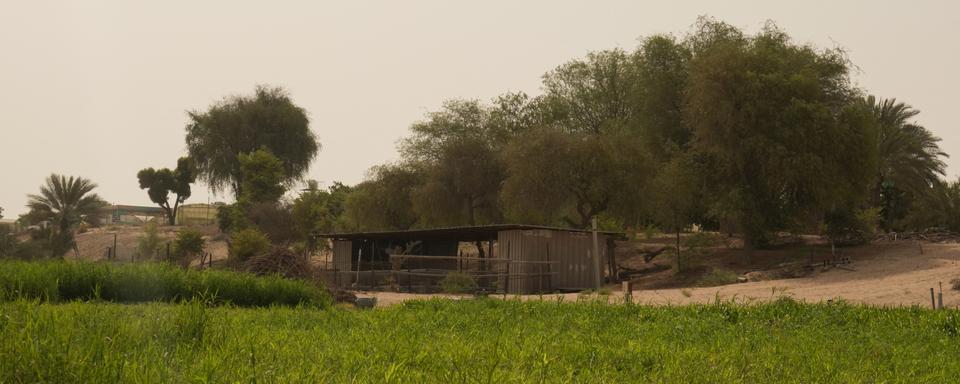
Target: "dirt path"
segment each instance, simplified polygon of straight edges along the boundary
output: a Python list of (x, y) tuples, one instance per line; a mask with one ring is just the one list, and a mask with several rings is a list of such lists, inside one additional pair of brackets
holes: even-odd
[[(868, 256), (853, 258), (852, 271), (835, 268), (803, 278), (763, 281), (704, 288), (684, 288), (634, 291), (634, 302), (656, 305), (680, 305), (694, 303), (710, 303), (717, 299), (744, 302), (765, 301), (785, 296), (809, 302), (818, 302), (834, 299), (841, 299), (854, 303), (888, 306), (930, 305), (930, 287), (938, 288), (938, 283), (943, 282), (945, 306), (960, 307), (960, 292), (950, 289), (950, 280), (960, 277), (960, 244), (923, 244), (923, 255), (918, 245), (912, 242), (872, 244)], [(374, 296), (378, 298), (378, 306), (389, 306), (408, 300), (436, 297), (459, 298), (452, 295), (432, 295), (380, 292), (359, 292), (359, 296)], [(582, 296), (578, 294), (542, 295), (543, 299), (554, 300), (563, 295), (563, 300), (575, 301)], [(613, 293), (606, 297), (611, 301), (619, 301), (623, 298), (617, 286), (610, 286)], [(542, 296), (528, 295), (523, 299), (538, 299)]]

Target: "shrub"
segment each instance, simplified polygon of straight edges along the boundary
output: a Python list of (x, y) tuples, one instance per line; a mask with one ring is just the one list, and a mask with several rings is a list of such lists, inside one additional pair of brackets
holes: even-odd
[(203, 253), (204, 241), (202, 233), (193, 229), (183, 229), (178, 233), (176, 238), (173, 243), (173, 253), (178, 263), (187, 267), (194, 257)]
[(649, 240), (653, 238), (660, 232), (658, 228), (653, 224), (649, 224), (644, 227), (644, 235), (645, 239)]
[(443, 292), (456, 294), (473, 293), (478, 289), (478, 285), (474, 278), (468, 274), (457, 272), (449, 272), (444, 278), (440, 280), (439, 284)]
[(161, 240), (156, 222), (149, 222), (144, 228), (144, 235), (138, 238), (137, 251), (141, 257), (153, 257), (159, 248), (160, 248)]
[(251, 257), (266, 253), (270, 248), (271, 244), (267, 236), (263, 233), (256, 229), (248, 228), (239, 231), (231, 236), (231, 245), (230, 250), (231, 256), (241, 261), (245, 261)]
[(697, 281), (697, 285), (704, 287), (717, 286), (735, 283), (738, 281), (738, 275), (732, 271), (720, 269), (712, 269), (711, 271), (703, 276)]

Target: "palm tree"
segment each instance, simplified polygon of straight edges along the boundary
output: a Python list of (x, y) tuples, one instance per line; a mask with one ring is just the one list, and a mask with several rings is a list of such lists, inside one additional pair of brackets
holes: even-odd
[(46, 180), (45, 185), (41, 186), (39, 195), (28, 195), (29, 200), (27, 206), (37, 215), (48, 219), (51, 225), (50, 240), (54, 257), (61, 257), (67, 250), (72, 248), (76, 251), (73, 233), (75, 227), (87, 218), (94, 218), (106, 204), (97, 194), (90, 193), (98, 186), (89, 180), (81, 177), (66, 176), (51, 174)]
[[(940, 158), (949, 156), (937, 146), (940, 139), (925, 128), (911, 121), (920, 112), (910, 106), (895, 99), (878, 99), (870, 95), (862, 101), (871, 109), (878, 124), (877, 151), (878, 157), (877, 182), (874, 195), (885, 210), (889, 209), (896, 194), (903, 192), (918, 196), (926, 192), (945, 175), (945, 162)], [(889, 226), (890, 212), (884, 212), (885, 224)]]

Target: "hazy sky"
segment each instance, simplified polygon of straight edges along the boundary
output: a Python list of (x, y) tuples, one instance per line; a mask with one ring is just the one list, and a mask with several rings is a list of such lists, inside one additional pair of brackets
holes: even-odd
[[(185, 109), (202, 109), (228, 94), (251, 93), (256, 83), (286, 86), (296, 103), (308, 110), (322, 149), (308, 176), (323, 181), (360, 182), (369, 166), (397, 159), (395, 144), (412, 123), (446, 99), (460, 97), (487, 100), (507, 90), (538, 94), (541, 74), (589, 51), (618, 47), (633, 50), (639, 37), (657, 33), (684, 34), (699, 15), (710, 15), (754, 33), (766, 20), (774, 20), (797, 40), (825, 47), (842, 46), (860, 70), (855, 78), (860, 86), (881, 97), (897, 97), (922, 111), (918, 121), (943, 139), (942, 148), (958, 157), (948, 161), (950, 179), (960, 174), (960, 135), (955, 128), (960, 65), (960, 8), (955, 1), (795, 1), (785, 2), (763, 1), (609, 1), (345, 1), (335, 4), (312, 1), (154, 1), (1, 1), (0, 14), (0, 203), (9, 219), (25, 211), (26, 193), (34, 193), (50, 172), (88, 177), (98, 183), (100, 196), (113, 203), (151, 205), (145, 192), (138, 189), (135, 173), (146, 166), (169, 167), (184, 153)], [(197, 185), (191, 202), (207, 202), (206, 186)]]

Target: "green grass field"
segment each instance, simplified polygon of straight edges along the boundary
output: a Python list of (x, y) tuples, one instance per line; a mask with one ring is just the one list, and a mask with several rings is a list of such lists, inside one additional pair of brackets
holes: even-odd
[(326, 309), (284, 307), (246, 308), (204, 305), (201, 300), (178, 304), (42, 303), (21, 299), (0, 304), (0, 382), (118, 382), (173, 383), (245, 382), (444, 382), (661, 382), (694, 383), (741, 382), (892, 382), (933, 383), (954, 382), (960, 375), (960, 312), (909, 308), (885, 309), (835, 304), (802, 305), (789, 300), (749, 306), (722, 304), (681, 307), (647, 307), (596, 303), (520, 302), (489, 299), (481, 300), (413, 302), (391, 308), (363, 311), (335, 307)]
[(173, 265), (164, 263), (136, 263), (122, 264), (85, 262), (77, 263), (53, 260), (38, 262), (10, 261), (0, 261), (0, 300), (35, 299), (51, 302), (92, 299), (122, 303), (154, 301), (175, 302), (199, 298), (242, 306), (298, 305), (322, 307), (328, 306), (331, 300), (324, 290), (309, 283), (272, 276), (260, 277), (248, 274), (222, 270), (185, 270)]

